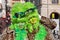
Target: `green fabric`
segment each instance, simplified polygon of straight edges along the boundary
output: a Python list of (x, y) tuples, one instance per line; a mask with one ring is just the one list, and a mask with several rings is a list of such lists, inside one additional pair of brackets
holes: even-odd
[(23, 40), (27, 38), (27, 31), (23, 29), (21, 30), (19, 26), (19, 24), (13, 24), (15, 25), (11, 25), (10, 28), (10, 29), (15, 30), (15, 40)]
[[(10, 29), (15, 31), (15, 40), (23, 40), (26, 39), (27, 36), (27, 33), (29, 33), (29, 32), (32, 33), (33, 32), (33, 29), (38, 30), (38, 28), (40, 26), (40, 28), (39, 30), (35, 36), (34, 40), (44, 40), (46, 36), (47, 33), (47, 31), (45, 30), (45, 26), (42, 25), (42, 24), (39, 23), (40, 22), (38, 11), (37, 9), (34, 9), (36, 6), (35, 7), (33, 3), (30, 2), (26, 2), (26, 3), (16, 3), (13, 6), (11, 10), (11, 21), (12, 21), (12, 23), (10, 27)], [(15, 16), (15, 13), (19, 13), (18, 18)], [(32, 7), (34, 10), (32, 11)], [(28, 9), (31, 9), (31, 10), (28, 10)], [(23, 16), (23, 17), (20, 17), (20, 16)], [(26, 30), (27, 28), (28, 30)], [(28, 31), (30, 31), (28, 32)], [(32, 12), (31, 11), (32, 11)], [(23, 13), (23, 14), (22, 14)], [(24, 15), (24, 16), (23, 15)]]
[(47, 32), (44, 25), (41, 24), (40, 27), (39, 31), (36, 33), (35, 38), (34, 40), (45, 40), (45, 38), (47, 34)]

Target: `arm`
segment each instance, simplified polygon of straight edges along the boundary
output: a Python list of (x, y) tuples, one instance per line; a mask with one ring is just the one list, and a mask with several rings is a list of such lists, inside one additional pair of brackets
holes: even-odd
[(40, 22), (49, 28), (52, 29), (56, 28), (57, 25), (55, 21), (53, 21), (50, 19), (43, 16), (42, 15), (41, 20)]

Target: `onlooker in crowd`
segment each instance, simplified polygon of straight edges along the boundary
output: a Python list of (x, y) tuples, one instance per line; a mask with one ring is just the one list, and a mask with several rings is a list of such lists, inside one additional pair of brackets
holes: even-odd
[(11, 23), (11, 20), (9, 10), (6, 14), (7, 25), (8, 27)]
[(1, 35), (3, 31), (6, 27), (6, 17), (7, 16), (3, 15), (2, 16), (0, 19), (0, 33)]

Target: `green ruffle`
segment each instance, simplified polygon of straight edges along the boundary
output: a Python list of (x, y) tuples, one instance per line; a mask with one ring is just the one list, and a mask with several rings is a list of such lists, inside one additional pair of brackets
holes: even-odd
[(41, 23), (40, 28), (36, 35), (35, 36), (34, 40), (45, 40), (47, 33), (47, 32), (44, 25), (43, 26)]

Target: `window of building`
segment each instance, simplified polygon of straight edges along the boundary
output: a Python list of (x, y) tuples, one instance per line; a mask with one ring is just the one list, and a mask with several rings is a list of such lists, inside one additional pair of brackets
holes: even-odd
[(0, 12), (2, 12), (2, 4), (0, 2)]
[(30, 0), (25, 0), (27, 2)]
[(58, 4), (59, 0), (52, 0), (52, 4)]
[(2, 4), (0, 4), (0, 9), (2, 9)]
[(59, 19), (59, 14), (56, 12), (52, 12), (50, 16), (51, 19)]
[(21, 1), (19, 0), (12, 0), (15, 1)]

